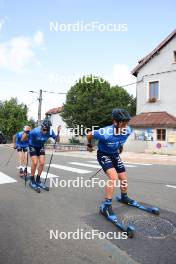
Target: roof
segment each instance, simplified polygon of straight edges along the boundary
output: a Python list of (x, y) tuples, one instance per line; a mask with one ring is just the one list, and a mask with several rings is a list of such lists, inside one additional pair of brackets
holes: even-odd
[(176, 28), (172, 33), (163, 40), (155, 49), (146, 56), (140, 60), (138, 61), (138, 65), (133, 69), (131, 73), (135, 76), (137, 77), (137, 75), (140, 69), (150, 60), (156, 55), (157, 55), (159, 51), (171, 41), (176, 35)]
[(175, 117), (171, 115), (166, 112), (149, 112), (147, 113), (142, 113), (133, 117), (132, 118), (130, 121), (130, 125), (133, 127), (170, 127), (176, 127), (176, 117)]
[(63, 111), (63, 106), (59, 107), (53, 108), (49, 110), (44, 114), (57, 114)]

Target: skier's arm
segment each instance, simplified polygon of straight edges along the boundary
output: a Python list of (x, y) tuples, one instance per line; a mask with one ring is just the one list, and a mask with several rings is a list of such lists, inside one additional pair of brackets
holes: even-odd
[(57, 142), (60, 142), (60, 134), (61, 126), (58, 126), (57, 131), (57, 135), (55, 134), (53, 130), (52, 131), (51, 137)]
[(120, 155), (123, 151), (123, 145), (121, 145), (119, 149), (119, 153)]
[(58, 142), (60, 142), (60, 134), (61, 126), (58, 126), (57, 131), (58, 134), (56, 140)]
[(28, 139), (29, 133), (24, 132), (22, 136), (21, 141), (26, 141)]
[(87, 149), (90, 153), (91, 152), (93, 151), (93, 147), (92, 143), (93, 137), (92, 132), (89, 132), (87, 136)]

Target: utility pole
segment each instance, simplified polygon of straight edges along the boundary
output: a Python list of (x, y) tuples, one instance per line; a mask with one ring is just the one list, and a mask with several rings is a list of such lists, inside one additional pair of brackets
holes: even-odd
[(42, 102), (42, 90), (39, 91), (39, 95), (38, 102), (39, 100), (38, 109), (38, 125), (41, 125), (41, 116)]
[[(41, 112), (42, 108), (42, 104), (43, 96), (42, 98), (43, 92), (47, 93), (56, 94), (67, 94), (65, 93), (59, 93), (51, 91), (47, 91), (40, 89), (39, 92), (39, 98), (36, 99), (39, 101), (38, 106), (38, 122), (37, 120), (38, 125), (41, 125), (41, 113), (42, 111)], [(34, 91), (28, 91), (32, 93), (37, 93), (38, 95), (38, 92)], [(50, 118), (49, 116), (46, 118)]]

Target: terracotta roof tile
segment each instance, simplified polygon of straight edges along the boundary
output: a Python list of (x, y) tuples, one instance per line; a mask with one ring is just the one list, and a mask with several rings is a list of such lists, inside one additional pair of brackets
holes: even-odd
[(62, 112), (63, 108), (63, 106), (59, 107), (53, 108), (49, 110), (44, 114), (56, 114)]
[(171, 115), (166, 112), (150, 112), (146, 113), (142, 113), (136, 116), (132, 117), (132, 118), (130, 121), (130, 125), (133, 127), (150, 127), (148, 126), (154, 127), (158, 126), (171, 127), (176, 127), (176, 117), (175, 117)]

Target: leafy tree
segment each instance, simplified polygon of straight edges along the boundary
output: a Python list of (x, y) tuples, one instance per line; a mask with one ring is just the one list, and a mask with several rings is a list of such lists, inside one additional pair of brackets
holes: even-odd
[(126, 90), (120, 87), (116, 86), (111, 88), (109, 83), (101, 78), (94, 76), (90, 75), (89, 77), (85, 76), (81, 79), (68, 91), (66, 99), (66, 103), (64, 105), (64, 109), (61, 114), (63, 119), (69, 127), (75, 127), (78, 125), (82, 125), (85, 127), (99, 126), (100, 127), (105, 126), (111, 124), (111, 115), (112, 109), (118, 107), (127, 109), (133, 116), (135, 113), (135, 100), (132, 96), (128, 94)]
[(7, 100), (3, 102), (0, 102), (0, 131), (9, 138), (10, 138), (18, 131), (22, 129), (25, 124), (27, 124), (27, 106), (23, 104), (18, 104), (17, 98), (11, 98), (9, 101)]
[(37, 122), (32, 118), (31, 118), (27, 121), (27, 125), (29, 125), (32, 129), (36, 127), (37, 126)]

